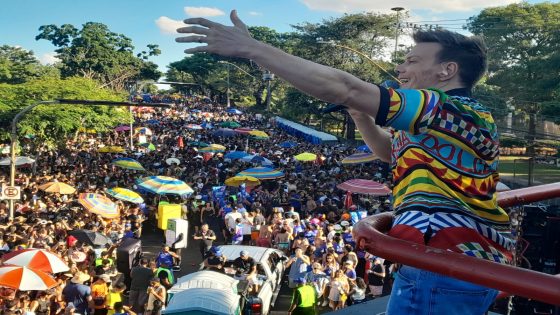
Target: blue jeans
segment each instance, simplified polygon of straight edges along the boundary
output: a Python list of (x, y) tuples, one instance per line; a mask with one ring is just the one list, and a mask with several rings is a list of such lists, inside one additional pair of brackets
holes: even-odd
[(398, 272), (394, 282), (386, 313), (388, 315), (400, 315), (404, 314), (411, 315), (480, 315), (485, 313), (494, 301), (499, 291), (431, 272), (407, 266), (402, 266)]

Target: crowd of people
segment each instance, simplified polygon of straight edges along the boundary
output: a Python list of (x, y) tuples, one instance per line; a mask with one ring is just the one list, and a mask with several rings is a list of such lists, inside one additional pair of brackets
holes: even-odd
[[(129, 132), (83, 133), (65, 141), (65, 145), (55, 149), (29, 139), (22, 143), (22, 154), (35, 157), (35, 164), (17, 169), (16, 184), (22, 188), (22, 199), (15, 203), (14, 218), (9, 218), (8, 203), (0, 200), (0, 248), (3, 254), (27, 248), (47, 249), (59, 255), (69, 266), (69, 272), (54, 274), (59, 285), (47, 291), (19, 291), (3, 287), (0, 297), (2, 313), (7, 314), (59, 314), (63, 313), (98, 314), (158, 312), (165, 300), (165, 289), (172, 285), (172, 277), (158, 276), (161, 260), (145, 260), (133, 270), (131, 287), (127, 288), (122, 284), (115, 266), (115, 249), (124, 238), (142, 238), (143, 229), (154, 229), (158, 202), (165, 200), (182, 205), (183, 215), (193, 228), (191, 236), (199, 242), (202, 259), (212, 259), (213, 246), (219, 242), (265, 246), (273, 246), (294, 257), (286, 263), (290, 268), (290, 286), (295, 287), (295, 281), (304, 276), (315, 285), (318, 294), (334, 309), (343, 307), (347, 296), (356, 302), (363, 299), (366, 287), (364, 281), (370, 274), (380, 277), (385, 271), (374, 270), (377, 261), (352, 240), (351, 227), (357, 213), (371, 213), (389, 210), (389, 203), (381, 199), (356, 194), (350, 208), (345, 192), (336, 188), (337, 184), (352, 178), (376, 179), (391, 186), (386, 165), (376, 162), (351, 166), (340, 164), (343, 158), (355, 152), (355, 147), (337, 144), (317, 145), (306, 143), (275, 127), (275, 121), (259, 114), (232, 113), (204, 98), (193, 96), (171, 99), (175, 104), (169, 109), (137, 112), (135, 125), (150, 129), (135, 134), (135, 143), (141, 139), (156, 147), (138, 146), (127, 153), (100, 153), (100, 148), (107, 146), (127, 146)], [(227, 187), (223, 198), (217, 199), (212, 188), (224, 185), (224, 181), (254, 164), (225, 158), (229, 151), (245, 151), (265, 157), (286, 174), (282, 179), (264, 180), (256, 187)], [(137, 204), (116, 200), (121, 215), (115, 219), (107, 219), (87, 211), (76, 201), (79, 192), (106, 194), (105, 189), (123, 186), (141, 192), (145, 203)], [(135, 180), (147, 174), (173, 177), (185, 181), (195, 192), (189, 196), (157, 195), (142, 190), (135, 185)], [(214, 133), (222, 122), (238, 122), (244, 128), (265, 130), (271, 137), (256, 139), (241, 133), (231, 136), (218, 136)], [(92, 244), (71, 235), (75, 230), (88, 230), (104, 235), (111, 240), (108, 244)], [(75, 187), (77, 192), (70, 194), (44, 192), (38, 187), (48, 182), (61, 182)], [(123, 169), (110, 162), (119, 157), (133, 157), (145, 167), (145, 172)], [(202, 153), (197, 146), (201, 142), (221, 144), (227, 148), (224, 153)], [(293, 156), (306, 151), (324, 157), (320, 161), (299, 162)], [(8, 169), (1, 169), (0, 182), (8, 182)], [(290, 149), (278, 145), (289, 140), (298, 144)], [(122, 292), (130, 290), (128, 305), (123, 305)], [(379, 295), (380, 291), (371, 286), (370, 294)], [(167, 163), (168, 158), (176, 158), (179, 162)], [(204, 128), (188, 128), (195, 124)]]

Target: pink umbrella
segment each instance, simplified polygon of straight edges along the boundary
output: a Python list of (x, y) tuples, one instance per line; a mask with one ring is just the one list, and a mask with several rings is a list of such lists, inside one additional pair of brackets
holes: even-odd
[(131, 129), (130, 126), (124, 125), (120, 125), (122, 126), (119, 126), (115, 128), (113, 129), (118, 132), (129, 131)]
[(371, 180), (361, 179), (353, 179), (345, 182), (341, 184), (337, 185), (337, 188), (354, 193), (366, 194), (376, 196), (384, 196), (388, 195), (392, 192), (388, 187), (383, 184)]

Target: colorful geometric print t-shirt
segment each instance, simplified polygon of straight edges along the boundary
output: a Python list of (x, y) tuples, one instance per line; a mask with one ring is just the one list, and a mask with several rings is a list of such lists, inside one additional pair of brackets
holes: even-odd
[(501, 263), (509, 263), (514, 241), (509, 238), (509, 217), (497, 204), (496, 194), (498, 155), (498, 135), (492, 115), (475, 100), (469, 97), (466, 89), (451, 90), (446, 93), (433, 89), (420, 90), (388, 89), (380, 87), (381, 95), (380, 108), (376, 118), (376, 124), (393, 128), (392, 151), (393, 198), (395, 217), (392, 228), (388, 234), (394, 237)]

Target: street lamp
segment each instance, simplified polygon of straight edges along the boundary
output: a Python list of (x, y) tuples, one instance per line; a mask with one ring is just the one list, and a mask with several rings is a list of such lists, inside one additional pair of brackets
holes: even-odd
[(351, 47), (339, 44), (334, 41), (333, 40), (329, 41), (318, 40), (317, 43), (322, 44), (326, 44), (337, 47), (343, 48), (351, 51), (363, 57), (367, 60), (372, 63), (388, 75), (394, 80), (400, 84), (402, 84), (402, 82), (388, 71), (382, 66), (375, 61), (366, 54), (362, 52)]
[(397, 16), (397, 19), (395, 31), (395, 47), (393, 61), (396, 62), (397, 56), (398, 39), (399, 35), (400, 21), (400, 11), (402, 11), (405, 9), (402, 7), (395, 7), (391, 8), (391, 10), (396, 12)]
[[(17, 127), (18, 122), (23, 115), (38, 106), (43, 104), (48, 105), (78, 105), (101, 106), (135, 106), (158, 107), (169, 107), (169, 104), (156, 103), (144, 104), (140, 104), (132, 102), (97, 101), (93, 100), (79, 100), (57, 99), (59, 100), (46, 101), (42, 101), (25, 107), (15, 115), (12, 121), (11, 128), (10, 166), (10, 185), (11, 187), (15, 186), (16, 160), (16, 152), (15, 148), (18, 142)], [(14, 214), (14, 200), (10, 199), (9, 206), (9, 218), (13, 220)]]
[(266, 104), (266, 108), (267, 112), (270, 112), (271, 94), (271, 83), (274, 78), (274, 74), (272, 73), (268, 70), (267, 69), (265, 73), (263, 73), (263, 82), (264, 80), (267, 84), (267, 91)]
[(226, 64), (228, 65), (227, 71), (228, 69), (227, 76), (227, 106), (229, 109), (230, 105), (230, 66), (234, 66), (235, 67), (239, 70), (243, 72), (245, 74), (253, 78), (253, 79), (257, 79), (255, 77), (240, 67), (235, 64), (222, 60), (221, 60), (217, 63)]

